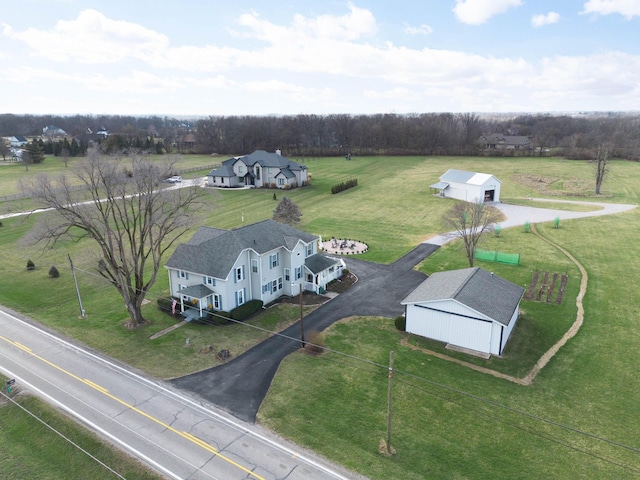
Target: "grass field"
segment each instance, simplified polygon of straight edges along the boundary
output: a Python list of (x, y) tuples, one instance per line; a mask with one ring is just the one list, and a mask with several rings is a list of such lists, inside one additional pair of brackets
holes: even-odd
[[(160, 480), (161, 477), (117, 449), (109, 445), (37, 398), (29, 396), (13, 395), (12, 399), (16, 401), (17, 405), (0, 397), (0, 479), (77, 479), (110, 480), (117, 478), (114, 473), (101, 464), (106, 465), (124, 478), (146, 480)], [(47, 425), (36, 420), (28, 412), (33, 413)], [(82, 447), (84, 453), (70, 442)], [(68, 441), (56, 433), (51, 428), (65, 437)]]
[[(562, 222), (558, 230), (550, 224), (537, 225), (540, 232), (571, 252), (588, 269), (590, 280), (585, 302), (585, 323), (578, 333), (527, 388), (418, 352), (402, 344), (404, 337), (389, 319), (358, 318), (336, 324), (327, 331), (326, 345), (367, 361), (361, 362), (333, 353), (315, 357), (294, 354), (284, 361), (258, 418), (278, 432), (372, 478), (634, 478), (640, 475), (637, 434), (640, 423), (634, 411), (640, 400), (636, 377), (640, 354), (640, 334), (635, 324), (640, 306), (631, 277), (640, 269), (640, 258), (632, 253), (640, 228), (640, 213), (635, 210), (620, 215)], [(429, 188), (447, 168), (495, 173), (502, 181), (502, 200), (525, 203), (532, 197), (566, 198), (637, 204), (640, 191), (640, 164), (613, 161), (601, 198), (593, 196), (593, 173), (588, 163), (555, 159), (513, 159), (430, 157), (343, 158), (305, 160), (313, 177), (312, 186), (276, 194), (289, 196), (304, 212), (300, 228), (323, 237), (347, 237), (364, 241), (371, 247), (362, 259), (390, 264), (421, 241), (443, 231), (441, 216), (451, 203), (432, 196)], [(0, 234), (3, 256), (0, 266), (0, 303), (28, 314), (69, 336), (165, 379), (214, 364), (212, 356), (199, 354), (196, 347), (207, 344), (241, 350), (262, 335), (245, 333), (247, 327), (186, 327), (151, 342), (147, 337), (175, 322), (150, 304), (144, 309), (152, 324), (134, 332), (121, 327), (127, 316), (120, 300), (94, 273), (95, 257), (87, 241), (43, 251), (19, 241), (33, 223), (33, 218), (4, 219)], [(484, 361), (457, 354), (461, 358), (512, 375), (523, 376), (544, 349), (556, 341), (575, 319), (575, 297), (579, 281), (577, 268), (557, 250), (521, 229), (504, 229), (499, 237), (487, 236), (481, 248), (521, 254), (521, 266), (477, 263), (518, 284), (527, 285), (534, 270), (569, 273), (569, 284), (562, 306), (523, 302), (524, 314), (503, 358)], [(271, 217), (274, 207), (273, 190), (212, 192), (201, 223), (227, 229)], [(394, 395), (394, 445), (398, 453), (389, 459), (378, 454), (379, 440), (385, 437), (388, 351), (395, 350), (397, 374)], [(427, 273), (466, 266), (461, 246), (455, 242), (440, 249), (418, 268)], [(255, 322), (276, 329), (297, 317), (293, 307), (280, 306)], [(74, 257), (87, 318), (81, 320), (66, 255)], [(356, 177), (359, 187), (331, 196), (331, 185)], [(532, 418), (541, 417), (592, 434), (592, 438)], [(166, 293), (168, 285), (162, 277), (148, 298)], [(50, 280), (46, 273), (52, 264), (58, 267), (62, 277)], [(632, 448), (627, 450), (595, 438), (604, 437)], [(38, 268), (28, 273), (25, 266), (30, 257)], [(426, 349), (443, 348), (434, 342), (425, 342)], [(531, 418), (501, 407), (527, 411)], [(185, 338), (193, 339), (191, 349), (185, 347)], [(0, 183), (7, 181), (0, 167)], [(459, 392), (486, 399), (490, 404)], [(542, 181), (535, 177), (545, 171)]]

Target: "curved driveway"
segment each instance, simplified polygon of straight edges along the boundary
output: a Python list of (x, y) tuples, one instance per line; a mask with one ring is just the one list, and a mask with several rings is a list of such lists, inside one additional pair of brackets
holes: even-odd
[[(280, 362), (288, 355), (300, 347), (300, 323), (296, 323), (277, 334), (223, 365), (172, 380), (172, 384), (179, 388), (192, 391), (244, 421), (255, 422), (257, 411), (269, 388)], [(349, 257), (345, 258), (346, 265), (360, 280), (347, 291), (331, 300), (304, 317), (305, 333), (324, 330), (333, 323), (345, 317), (370, 315), (394, 317), (404, 312), (400, 302), (425, 279), (427, 275), (412, 269), (416, 265), (439, 247), (431, 244), (422, 244), (391, 265), (382, 265)]]
[[(286, 329), (223, 365), (172, 380), (174, 386), (193, 392), (241, 419), (250, 422), (255, 422), (256, 415), (281, 361), (300, 347), (300, 323), (296, 323)], [(393, 318), (403, 312), (400, 302), (425, 279), (426, 275), (412, 268), (442, 245), (456, 237), (448, 233), (431, 238), (391, 265), (384, 265), (368, 262), (351, 257), (344, 258), (348, 268), (359, 277), (359, 281), (346, 292), (326, 303), (304, 318), (305, 332), (322, 331), (338, 320), (352, 316), (381, 316)], [(565, 200), (533, 199), (539, 201), (591, 204), (603, 208), (587, 212), (535, 208), (498, 203), (493, 205), (502, 211), (507, 218), (501, 225), (506, 228), (525, 224), (552, 221), (557, 217), (563, 220), (619, 213), (637, 207), (633, 205), (612, 204), (591, 202), (572, 202)]]

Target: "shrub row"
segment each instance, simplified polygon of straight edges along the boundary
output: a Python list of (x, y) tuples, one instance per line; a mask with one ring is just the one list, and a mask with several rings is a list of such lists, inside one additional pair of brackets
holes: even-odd
[[(219, 311), (210, 311), (207, 316), (201, 319), (202, 323), (223, 325), (229, 323), (228, 319), (232, 319), (238, 321), (243, 321), (258, 311), (262, 309), (263, 302), (259, 300), (251, 300), (229, 312)], [(179, 299), (170, 297), (159, 297), (157, 300), (157, 304), (159, 309), (170, 314), (172, 310), (172, 303), (174, 299), (179, 303)]]
[(358, 183), (357, 179), (351, 179), (344, 182), (342, 182), (333, 186), (332, 185), (331, 192), (332, 194), (336, 194), (343, 191), (356, 186), (358, 185)]

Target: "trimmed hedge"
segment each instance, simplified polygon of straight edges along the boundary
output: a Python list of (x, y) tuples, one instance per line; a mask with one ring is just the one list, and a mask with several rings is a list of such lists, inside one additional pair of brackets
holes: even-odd
[(248, 318), (255, 313), (262, 309), (264, 303), (260, 300), (250, 300), (244, 304), (230, 311), (230, 315), (232, 319), (239, 321), (243, 321)]
[(352, 188), (358, 185), (358, 180), (356, 179), (351, 179), (344, 182), (342, 182), (333, 186), (332, 185), (331, 192), (332, 194), (336, 194), (341, 192), (350, 188)]

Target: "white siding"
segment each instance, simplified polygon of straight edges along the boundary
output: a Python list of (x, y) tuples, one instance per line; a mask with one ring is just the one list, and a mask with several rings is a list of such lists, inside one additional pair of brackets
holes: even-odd
[(451, 314), (448, 321), (449, 325), (449, 333), (448, 342), (454, 345), (482, 352), (489, 352), (491, 340), (491, 329), (492, 323), (490, 322), (472, 319)]
[(450, 299), (441, 301), (427, 302), (422, 306), (410, 304), (406, 305), (406, 332), (462, 347), (478, 351), (500, 355), (500, 326), (486, 317), (456, 301)]

